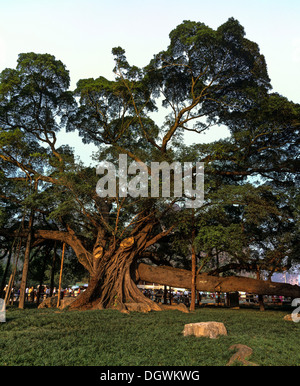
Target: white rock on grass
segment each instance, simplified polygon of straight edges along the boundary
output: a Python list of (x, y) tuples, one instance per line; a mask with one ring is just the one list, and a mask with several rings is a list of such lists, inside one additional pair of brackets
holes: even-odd
[(190, 335), (194, 335), (197, 337), (208, 337), (212, 339), (216, 338), (220, 335), (227, 335), (227, 331), (223, 323), (219, 322), (200, 322), (198, 323), (193, 323), (187, 324), (184, 326), (183, 335), (186, 336)]

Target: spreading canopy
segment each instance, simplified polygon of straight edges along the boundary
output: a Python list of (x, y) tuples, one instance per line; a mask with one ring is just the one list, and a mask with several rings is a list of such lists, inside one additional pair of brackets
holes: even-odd
[[(190, 244), (196, 245), (199, 253), (205, 252), (204, 264), (218, 252), (225, 252), (232, 263), (245, 267), (248, 261), (266, 259), (280, 265), (284, 258), (292, 252), (296, 237), (296, 182), (300, 107), (272, 91), (264, 58), (257, 44), (247, 39), (243, 28), (236, 19), (230, 19), (215, 30), (199, 22), (184, 21), (170, 33), (170, 45), (154, 56), (147, 66), (140, 68), (129, 64), (121, 46), (113, 49), (115, 59), (114, 80), (109, 80), (100, 75), (97, 79), (80, 79), (73, 93), (69, 91), (69, 75), (64, 65), (49, 54), (20, 54), (16, 69), (6, 69), (0, 74), (1, 178), (10, 189), (11, 196), (23, 205), (28, 193), (32, 199), (27, 204), (36, 211), (40, 211), (44, 222), (36, 223), (35, 238), (65, 241), (69, 244), (91, 276), (90, 287), (78, 302), (108, 306), (116, 304), (121, 308), (128, 302), (144, 302), (132, 281), (132, 266), (148, 252), (160, 258), (169, 253), (159, 254), (159, 242), (168, 237), (167, 253), (174, 250), (173, 246), (185, 244), (185, 251), (189, 251)], [(205, 200), (203, 206), (194, 211), (186, 208), (180, 197), (100, 197), (95, 192), (97, 177), (94, 170), (76, 162), (68, 146), (56, 148), (56, 138), (63, 126), (69, 131), (78, 131), (84, 143), (94, 143), (99, 149), (97, 160), (117, 162), (119, 154), (125, 154), (132, 160), (147, 163), (150, 182), (151, 172), (150, 162), (203, 162), (205, 166)], [(207, 144), (197, 142), (189, 146), (184, 143), (184, 132), (203, 133), (213, 126), (228, 128), (231, 137)], [(39, 181), (38, 190), (19, 191), (17, 198), (13, 190), (19, 178), (26, 185), (30, 181)], [(275, 250), (273, 256), (254, 253), (263, 248)], [(3, 208), (7, 209), (8, 196), (2, 199)], [(280, 249), (280, 259), (273, 258)], [(288, 248), (280, 248), (288, 240)], [(254, 185), (254, 176), (260, 186)], [(288, 219), (288, 226), (282, 226)], [(231, 240), (238, 234), (238, 240)]]

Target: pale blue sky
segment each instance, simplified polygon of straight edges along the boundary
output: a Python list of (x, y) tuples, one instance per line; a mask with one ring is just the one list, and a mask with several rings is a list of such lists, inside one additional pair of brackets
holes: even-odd
[[(70, 72), (72, 90), (80, 78), (104, 76), (112, 78), (113, 59), (111, 53), (112, 47), (121, 46), (126, 50), (127, 57), (130, 63), (140, 66), (146, 65), (153, 55), (166, 47), (169, 41), (168, 33), (184, 20), (200, 21), (215, 29), (230, 17), (236, 18), (245, 27), (246, 37), (260, 45), (261, 53), (265, 55), (272, 84), (273, 90), (300, 104), (300, 21), (300, 0), (227, 0), (214, 0), (209, 2), (202, 0), (154, 0), (150, 1), (126, 0), (105, 1), (101, 0), (0, 0), (0, 71), (7, 67), (15, 67), (18, 54), (24, 52), (51, 53), (65, 64)], [(74, 135), (67, 138), (72, 147), (76, 140)]]

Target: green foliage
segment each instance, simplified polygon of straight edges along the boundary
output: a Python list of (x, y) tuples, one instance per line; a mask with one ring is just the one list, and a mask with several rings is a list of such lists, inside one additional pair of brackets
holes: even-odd
[[(191, 245), (195, 246), (199, 259), (211, 267), (233, 263), (242, 266), (258, 263), (268, 269), (275, 264), (280, 268), (291, 265), (293, 260), (297, 260), (297, 232), (299, 220), (298, 170), (300, 106), (275, 93), (270, 93), (271, 86), (266, 64), (257, 44), (245, 38), (245, 30), (236, 19), (231, 18), (215, 30), (199, 22), (185, 21), (171, 31), (169, 47), (155, 55), (145, 68), (129, 65), (123, 47), (113, 48), (115, 77), (112, 81), (102, 77), (79, 80), (73, 93), (69, 89), (69, 72), (61, 61), (48, 54), (24, 53), (19, 55), (16, 69), (4, 69), (0, 75), (0, 180), (6, 195), (1, 196), (0, 220), (6, 230), (19, 227), (23, 214), (27, 222), (30, 208), (35, 210), (35, 229), (72, 229), (88, 251), (92, 251), (99, 229), (103, 227), (107, 242), (105, 249), (118, 244), (144, 217), (153, 222), (152, 238), (174, 225), (174, 230), (150, 248), (159, 262), (178, 263), (188, 267)], [(179, 210), (175, 210), (171, 198), (99, 198), (95, 191), (97, 180), (95, 170), (79, 163), (68, 145), (56, 148), (56, 135), (64, 128), (71, 132), (77, 130), (84, 143), (94, 143), (99, 150), (94, 159), (115, 162), (120, 153), (127, 154), (131, 161), (203, 162), (205, 166), (205, 201), (203, 207), (193, 211), (186, 209), (182, 200), (177, 200)], [(196, 142), (190, 146), (184, 145), (184, 132), (202, 133), (216, 125), (224, 125), (229, 129), (231, 137), (207, 144)], [(163, 124), (155, 120), (156, 112), (163, 116)], [(226, 262), (217, 260), (220, 253), (226, 256)]]
[(16, 70), (7, 69), (2, 72), (0, 76), (0, 81), (1, 85), (0, 90), (1, 94), (0, 103), (0, 125), (5, 129), (19, 128), (29, 133), (34, 133), (44, 141), (47, 141), (47, 134), (50, 135), (49, 131), (56, 131), (60, 130), (60, 125), (56, 123), (58, 118), (65, 119), (66, 110), (73, 104), (73, 98), (71, 93), (67, 90), (70, 82), (68, 73), (61, 61), (57, 61), (52, 55), (44, 54), (27, 53), (19, 55), (18, 62)]

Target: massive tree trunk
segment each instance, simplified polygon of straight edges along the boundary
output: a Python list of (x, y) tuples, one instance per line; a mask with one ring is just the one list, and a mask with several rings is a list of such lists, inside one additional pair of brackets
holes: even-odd
[(149, 244), (149, 237), (153, 224), (149, 223), (133, 235), (123, 240), (116, 250), (113, 244), (105, 253), (103, 247), (103, 242), (100, 231), (99, 239), (94, 248), (93, 255), (93, 270), (88, 288), (71, 304), (70, 308), (84, 309), (91, 308), (115, 308), (121, 310), (126, 310), (137, 309), (137, 303), (140, 309), (148, 311), (153, 310), (161, 310), (158, 305), (143, 295), (136, 285), (133, 279), (135, 272), (133, 268), (137, 259), (140, 254)]
[[(99, 228), (96, 242), (92, 252), (88, 252), (70, 228), (67, 232), (40, 230), (35, 232), (34, 237), (40, 239), (46, 239), (59, 240), (71, 246), (76, 254), (78, 259), (90, 273), (90, 281), (87, 289), (70, 305), (70, 309), (91, 309), (114, 308), (122, 311), (139, 310), (144, 311), (161, 310), (160, 306), (143, 295), (136, 285), (138, 279), (179, 288), (192, 288), (192, 271), (167, 267), (160, 267), (141, 264), (137, 267), (136, 262), (146, 249), (171, 231), (171, 228), (154, 237), (151, 234), (154, 223), (149, 222), (140, 224), (127, 238), (120, 242), (110, 240), (108, 246), (105, 237), (105, 232)], [(281, 295), (295, 298), (300, 297), (300, 287), (282, 283), (278, 283), (243, 277), (224, 277), (210, 276), (206, 274), (201, 274), (196, 277), (195, 284), (198, 291), (220, 292), (243, 291), (260, 295)]]
[[(243, 291), (259, 295), (278, 295), (295, 298), (300, 298), (300, 287), (296, 285), (266, 281), (245, 277), (238, 276), (224, 277), (211, 276), (206, 274), (199, 274), (196, 278), (196, 288), (198, 291), (217, 292), (228, 292)], [(191, 288), (192, 280), (191, 272), (183, 269), (178, 269), (164, 266), (164, 267), (151, 266), (144, 264), (139, 264), (137, 271), (137, 275), (141, 281), (142, 280), (159, 284), (182, 288)]]
[(115, 308), (121, 310), (131, 310), (138, 309), (144, 311), (157, 310), (161, 309), (158, 304), (145, 297), (137, 287), (134, 280), (136, 269), (135, 263), (144, 250), (157, 241), (157, 240), (170, 232), (171, 228), (154, 237), (150, 235), (154, 224), (150, 221), (137, 226), (130, 236), (119, 243), (110, 241), (109, 247), (107, 248), (104, 229), (99, 229), (97, 239), (92, 253), (87, 251), (81, 242), (70, 228), (67, 232), (42, 230), (36, 231), (34, 236), (37, 238), (59, 240), (66, 243), (71, 246), (76, 254), (78, 259), (90, 273), (90, 278), (88, 287), (70, 306), (71, 309), (88, 309)]

